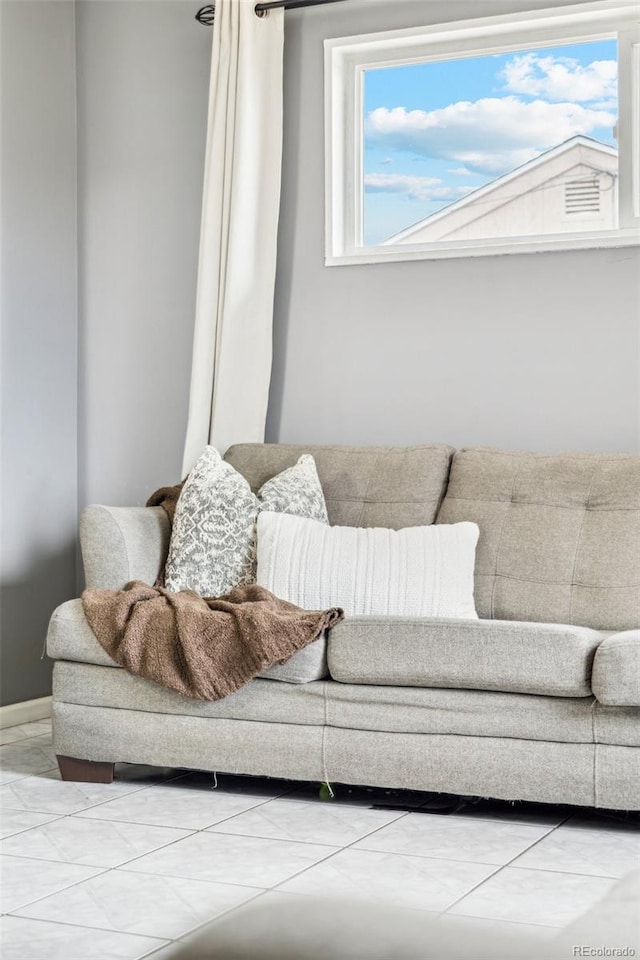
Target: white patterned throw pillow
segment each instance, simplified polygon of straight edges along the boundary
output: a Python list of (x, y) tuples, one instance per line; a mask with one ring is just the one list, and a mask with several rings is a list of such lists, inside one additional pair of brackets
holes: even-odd
[(402, 616), (477, 619), (473, 595), (475, 554), (479, 533), (477, 524), (470, 522), (413, 527), (397, 530), (378, 528), (330, 527), (308, 519), (264, 512), (258, 518), (258, 557), (257, 582), (282, 598), (307, 609), (322, 609), (332, 606), (341, 606), (347, 616)]
[(256, 520), (261, 510), (285, 512), (328, 524), (326, 504), (313, 457), (305, 454), (292, 466), (265, 483), (256, 496), (243, 476), (223, 460), (215, 448), (208, 446), (195, 464), (181, 492), (176, 508), (165, 574), (165, 585), (171, 591), (190, 589), (202, 596), (221, 596), (237, 585), (255, 582), (256, 560)]

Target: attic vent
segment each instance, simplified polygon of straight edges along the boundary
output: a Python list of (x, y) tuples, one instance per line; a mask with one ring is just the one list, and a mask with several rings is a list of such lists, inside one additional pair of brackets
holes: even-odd
[(600, 185), (597, 177), (589, 177), (584, 179), (568, 181), (565, 185), (565, 214), (596, 213), (600, 212)]

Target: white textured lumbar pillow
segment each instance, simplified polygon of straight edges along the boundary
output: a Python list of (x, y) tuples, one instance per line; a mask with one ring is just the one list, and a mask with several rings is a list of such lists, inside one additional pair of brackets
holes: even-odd
[(165, 573), (166, 588), (171, 591), (190, 589), (203, 596), (212, 597), (223, 595), (237, 585), (255, 582), (256, 519), (260, 510), (285, 511), (328, 524), (326, 504), (313, 457), (307, 454), (301, 456), (297, 462), (265, 483), (255, 496), (245, 478), (222, 458), (214, 447), (208, 445), (196, 463), (182, 489), (176, 508)]
[(405, 528), (397, 531), (384, 528), (331, 527), (313, 520), (265, 511), (258, 518), (258, 559), (257, 582), (280, 597), (307, 609), (323, 609), (333, 605), (342, 607), (347, 615), (415, 616), (477, 619), (473, 595), (475, 554), (479, 533), (478, 525), (470, 522)]

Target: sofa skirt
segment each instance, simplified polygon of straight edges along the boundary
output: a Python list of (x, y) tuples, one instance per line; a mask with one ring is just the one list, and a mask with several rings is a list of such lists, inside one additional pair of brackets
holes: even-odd
[(139, 763), (250, 775), (441, 792), (509, 800), (523, 800), (631, 810), (640, 809), (640, 748), (597, 743), (573, 743), (505, 737), (390, 732), (342, 728), (322, 725), (243, 720), (149, 712), (133, 709), (93, 706), (53, 700), (54, 745), (56, 754), (95, 761)]

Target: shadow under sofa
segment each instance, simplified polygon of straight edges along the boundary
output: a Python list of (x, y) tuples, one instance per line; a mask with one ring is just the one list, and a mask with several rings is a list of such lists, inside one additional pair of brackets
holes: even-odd
[[(640, 457), (596, 454), (539, 455), (475, 448), (456, 451), (444, 445), (366, 448), (242, 443), (229, 449), (225, 457), (256, 489), (307, 451), (315, 457), (332, 525), (400, 527), (471, 520), (480, 526), (474, 595), (480, 620), (352, 616), (299, 655), (303, 682), (289, 682), (277, 666), (227, 698), (214, 702), (195, 701), (126, 673), (106, 655), (85, 620), (80, 599), (67, 602), (53, 613), (47, 640), (48, 655), (55, 660), (53, 694), (54, 743), (63, 779), (109, 781), (116, 761), (224, 772), (631, 810), (640, 804)], [(134, 578), (153, 584), (166, 558), (170, 529), (163, 509), (91, 506), (81, 519), (81, 540), (87, 587), (119, 589)]]

